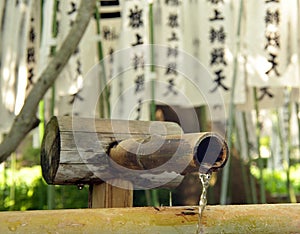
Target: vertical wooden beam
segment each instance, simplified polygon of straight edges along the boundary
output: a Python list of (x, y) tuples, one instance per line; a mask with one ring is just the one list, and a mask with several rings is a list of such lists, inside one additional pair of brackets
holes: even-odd
[(133, 186), (131, 182), (126, 180), (118, 179), (113, 179), (101, 184), (94, 185), (90, 185), (89, 202), (89, 208), (116, 208), (133, 207)]

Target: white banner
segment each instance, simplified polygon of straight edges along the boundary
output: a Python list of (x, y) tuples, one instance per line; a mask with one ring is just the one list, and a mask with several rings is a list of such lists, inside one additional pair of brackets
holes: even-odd
[(297, 1), (292, 0), (280, 1), (266, 1), (255, 0), (251, 1), (245, 1), (246, 7), (246, 21), (245, 23), (246, 29), (244, 41), (245, 45), (245, 53), (247, 56), (247, 81), (249, 86), (264, 87), (268, 86), (277, 87), (282, 87), (286, 86), (295, 87), (299, 87), (299, 78), (296, 59), (297, 50), (295, 45), (297, 38), (297, 23), (295, 15), (295, 12), (297, 8)]
[[(198, 32), (200, 35), (200, 62), (210, 71), (213, 82), (213, 85), (209, 88), (211, 92), (221, 92), (222, 95), (226, 103), (230, 102), (230, 96), (232, 92), (232, 81), (234, 73), (234, 54), (236, 49), (238, 20), (239, 10), (239, 1), (234, 0), (214, 1), (201, 0), (199, 6), (199, 28)], [(237, 77), (235, 87), (235, 92), (234, 103), (244, 103), (246, 98), (245, 93), (245, 81), (242, 56), (238, 54), (238, 58), (239, 64), (237, 68)]]
[(34, 60), (35, 51), (30, 50), (27, 46), (29, 39), (28, 37), (29, 27), (31, 20), (32, 1), (25, 1), (27, 2), (19, 1), (18, 2), (12, 1), (7, 1), (5, 5), (1, 4), (2, 7), (5, 7), (5, 13), (3, 16), (3, 26), (1, 34), (1, 52), (0, 85), (0, 118), (2, 123), (0, 125), (0, 132), (4, 131), (4, 132), (8, 131), (16, 114), (18, 114), (24, 102), (27, 80), (27, 63)]
[(148, 120), (149, 116), (149, 66), (145, 66), (150, 62), (149, 51), (142, 46), (149, 44), (148, 35), (149, 35), (148, 28), (149, 23), (148, 16), (148, 1), (128, 0), (122, 2), (122, 27), (119, 42), (121, 51), (114, 56), (114, 61), (115, 65), (114, 72), (114, 80), (111, 84), (112, 89), (111, 92), (111, 118), (125, 119)]
[[(256, 90), (258, 104), (258, 108), (261, 109), (265, 109), (278, 108), (283, 106), (284, 102), (284, 88), (276, 87), (257, 87)], [(244, 104), (239, 104), (237, 105), (237, 109), (245, 111), (247, 111), (255, 109), (254, 89), (250, 86), (247, 90), (247, 102)], [(291, 102), (299, 100), (299, 89), (297, 88), (293, 88), (291, 92)]]

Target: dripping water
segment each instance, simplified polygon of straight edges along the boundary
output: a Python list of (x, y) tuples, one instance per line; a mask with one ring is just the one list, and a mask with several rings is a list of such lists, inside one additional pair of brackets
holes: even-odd
[(207, 203), (207, 189), (208, 189), (211, 176), (211, 174), (209, 174), (199, 173), (199, 177), (202, 185), (202, 191), (199, 202), (198, 215), (198, 220), (197, 233), (195, 234), (202, 234), (203, 232), (202, 226), (201, 225), (201, 221), (202, 215)]

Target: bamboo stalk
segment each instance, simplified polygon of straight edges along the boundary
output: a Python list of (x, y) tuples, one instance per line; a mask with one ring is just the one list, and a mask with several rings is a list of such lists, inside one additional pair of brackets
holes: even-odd
[(297, 118), (296, 117), (297, 121), (298, 136), (298, 147), (300, 147), (300, 114), (299, 116), (300, 112), (300, 107), (299, 103), (295, 103), (296, 112)]
[[(154, 32), (153, 13), (153, 2), (150, 2), (149, 5), (149, 31), (150, 51), (151, 49), (150, 55), (151, 63), (150, 67), (151, 87), (151, 93), (150, 112), (150, 120), (153, 121), (156, 119), (155, 114), (156, 110), (155, 97), (155, 77), (154, 79), (155, 71), (155, 63), (154, 58), (155, 60), (154, 43)], [(158, 191), (156, 190), (151, 190), (151, 194), (152, 205), (155, 206), (159, 206), (159, 200)], [(145, 193), (149, 193), (146, 189)], [(149, 194), (145, 196), (147, 198), (150, 194)], [(147, 201), (147, 204), (149, 204), (149, 201)]]
[[(244, 161), (241, 155), (242, 155), (242, 146), (241, 139), (245, 139), (245, 135), (244, 131), (239, 131), (238, 127), (236, 126), (235, 127), (235, 132), (236, 136), (237, 146), (239, 153), (239, 158), (241, 170), (242, 175), (242, 179), (245, 191), (246, 197), (246, 201), (249, 205), (251, 202), (251, 194), (249, 185), (248, 181), (247, 172), (246, 170)], [(239, 111), (237, 114), (241, 115), (241, 113)], [(245, 124), (244, 127), (246, 127)], [(237, 125), (237, 123), (235, 124)]]
[(9, 193), (9, 210), (14, 210), (15, 205), (16, 191), (16, 179), (15, 181), (16, 175), (16, 153), (12, 153), (11, 158), (11, 163), (10, 168), (11, 166), (12, 179), (10, 180), (12, 180)]
[[(0, 232), (3, 233), (13, 232), (18, 233), (50, 233), (54, 232), (61, 233), (191, 233), (195, 233), (197, 229), (198, 215), (198, 207), (142, 207), (138, 208), (131, 208), (89, 209), (63, 210), (14, 212), (0, 212)], [(267, 205), (239, 205), (217, 206), (208, 206), (203, 214), (201, 223), (204, 233), (299, 233), (300, 227), (300, 204), (272, 204)]]
[(257, 145), (258, 163), (259, 170), (260, 186), (260, 202), (262, 203), (266, 203), (266, 199), (265, 188), (263, 177), (263, 163), (260, 150), (260, 142), (261, 128), (259, 120), (259, 113), (258, 100), (256, 87), (253, 88), (254, 97), (254, 101), (256, 117), (256, 135)]
[[(250, 156), (249, 141), (249, 136), (247, 126), (247, 122), (245, 113), (243, 113), (243, 123), (245, 127), (245, 138), (247, 145), (246, 143), (248, 159), (249, 160), (248, 165), (251, 166), (252, 164), (252, 157)], [(257, 202), (257, 194), (256, 190), (255, 181), (253, 175), (252, 176), (250, 172), (249, 180), (250, 178), (250, 186), (252, 199), (252, 203), (256, 204)]]
[(292, 113), (290, 100), (291, 91), (289, 88), (285, 88), (285, 104), (283, 108), (284, 112), (283, 121), (286, 117), (287, 119), (287, 126), (284, 126), (286, 137), (287, 143), (286, 140), (284, 145), (283, 143), (285, 157), (283, 162), (284, 168), (286, 172), (286, 184), (287, 192), (289, 199), (290, 203), (296, 203), (297, 201), (293, 187), (290, 180), (290, 170), (291, 144), (291, 140), (290, 117)]
[(155, 80), (153, 76), (155, 71), (155, 63), (154, 58), (155, 60), (154, 41), (154, 32), (153, 13), (153, 2), (149, 3), (149, 20), (150, 36), (149, 34), (150, 39), (151, 59), (150, 71), (151, 75), (151, 95), (150, 114), (150, 120), (153, 121), (155, 120), (155, 113), (156, 109), (155, 98)]
[[(99, 103), (100, 107), (100, 117), (103, 118), (110, 118), (110, 103), (109, 94), (110, 92), (108, 87), (107, 86), (107, 77), (106, 72), (105, 65), (103, 61), (104, 56), (103, 51), (102, 43), (100, 39), (97, 44), (98, 48), (98, 57), (101, 64), (102, 74), (103, 75), (99, 77), (100, 79), (100, 90), (102, 90), (105, 92), (101, 92), (100, 97)], [(97, 34), (100, 35), (101, 35), (100, 23), (100, 16), (99, 11), (97, 6), (95, 12), (96, 20), (96, 24)], [(107, 110), (105, 112), (105, 108), (106, 106)]]
[[(236, 37), (236, 48), (234, 56), (233, 73), (232, 83), (231, 88), (230, 102), (229, 109), (229, 119), (227, 135), (227, 142), (228, 148), (230, 151), (232, 144), (232, 131), (234, 119), (235, 106), (234, 105), (235, 90), (237, 77), (238, 65), (238, 57), (240, 49), (241, 24), (242, 17), (243, 11), (243, 0), (240, 0), (240, 6), (239, 10), (238, 23)], [(228, 187), (229, 174), (230, 166), (230, 159), (229, 162), (224, 168), (222, 174), (222, 183), (221, 187), (220, 204), (226, 204)]]
[[(47, 188), (47, 205), (48, 209), (54, 209), (55, 207), (55, 187), (52, 185), (48, 185)], [(58, 0), (55, 0), (54, 3), (53, 15), (52, 24), (52, 36), (53, 38), (57, 38), (58, 34), (57, 22), (58, 6), (59, 3)], [(50, 116), (53, 116), (55, 111), (55, 98), (56, 88), (56, 84), (54, 83), (51, 88), (51, 93), (50, 112)], [(56, 46), (52, 46), (51, 49), (51, 56), (55, 56), (56, 52)], [(44, 114), (44, 120), (45, 118), (45, 112)], [(41, 123), (44, 124), (45, 124), (45, 122)], [(44, 131), (43, 134), (44, 136)]]

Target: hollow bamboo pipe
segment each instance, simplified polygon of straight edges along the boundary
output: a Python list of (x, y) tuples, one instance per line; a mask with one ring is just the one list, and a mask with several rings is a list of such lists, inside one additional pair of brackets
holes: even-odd
[(169, 171), (173, 171), (180, 174), (195, 172), (207, 173), (218, 170), (224, 166), (228, 157), (228, 150), (225, 141), (217, 134), (209, 132), (200, 132), (202, 133), (197, 133), (177, 135), (168, 135), (164, 136), (154, 135), (144, 138), (137, 139), (133, 138), (116, 143), (109, 151), (109, 155), (117, 164), (127, 168), (138, 170), (149, 170), (161, 167), (161, 171), (157, 170), (157, 172)]
[[(0, 233), (103, 233), (152, 233), (183, 233), (192, 234), (196, 233), (198, 220), (198, 207), (142, 207), (138, 208), (120, 208), (98, 209), (85, 209), (63, 210), (0, 212)], [(237, 205), (215, 206), (207, 206), (203, 213), (201, 225), (203, 233), (261, 233), (265, 234), (282, 233), (299, 233), (300, 229), (300, 204), (265, 204), (263, 205)]]

